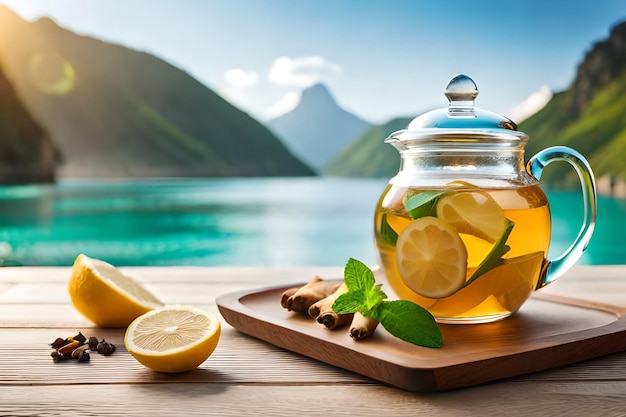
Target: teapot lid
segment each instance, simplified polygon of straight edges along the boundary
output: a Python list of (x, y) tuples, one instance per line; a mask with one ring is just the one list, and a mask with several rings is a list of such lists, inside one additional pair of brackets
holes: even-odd
[(479, 91), (474, 81), (468, 75), (460, 74), (451, 79), (447, 85), (444, 93), (449, 102), (448, 107), (430, 111), (414, 118), (406, 129), (392, 133), (384, 142), (394, 142), (398, 141), (405, 142), (436, 137), (475, 138), (490, 138), (504, 140), (509, 139), (518, 143), (522, 140), (527, 140), (527, 135), (518, 131), (516, 123), (506, 117), (475, 107), (474, 101), (478, 95)]

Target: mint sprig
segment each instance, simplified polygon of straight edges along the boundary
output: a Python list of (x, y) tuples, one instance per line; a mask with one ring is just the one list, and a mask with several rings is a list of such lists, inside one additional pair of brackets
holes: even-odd
[(485, 273), (498, 266), (502, 265), (504, 262), (503, 256), (510, 251), (510, 246), (506, 245), (506, 242), (515, 224), (512, 220), (506, 219), (506, 228), (499, 240), (494, 245), (490, 251), (471, 276), (464, 284), (462, 288), (467, 286)]
[(424, 191), (404, 199), (405, 212), (413, 219), (415, 219), (426, 216), (436, 216), (436, 205), (439, 199), (446, 191)]
[(387, 213), (383, 213), (381, 219), (381, 234), (387, 242), (395, 246), (398, 238), (398, 234), (387, 221)]
[[(436, 216), (436, 205), (439, 199), (446, 191), (424, 191), (411, 195), (407, 194), (403, 201), (405, 211), (410, 218), (415, 219), (427, 216)], [(387, 242), (395, 246), (398, 238), (398, 234), (387, 221), (387, 213), (383, 213), (381, 219), (381, 234)]]
[(378, 320), (389, 333), (403, 340), (419, 346), (438, 348), (442, 346), (443, 342), (441, 331), (431, 314), (426, 310), (420, 306), (408, 300), (396, 300), (392, 301), (384, 301), (380, 310), (380, 316)]
[(381, 289), (381, 284), (377, 285), (372, 271), (360, 261), (350, 258), (344, 269), (344, 282), (349, 290), (337, 298), (332, 307), (336, 314), (348, 314), (358, 312), (365, 316), (379, 321), (382, 326), (391, 334), (400, 339), (419, 346), (438, 348), (443, 345), (443, 338), (440, 330), (432, 315), (422, 307), (408, 300), (386, 300), (387, 296)]

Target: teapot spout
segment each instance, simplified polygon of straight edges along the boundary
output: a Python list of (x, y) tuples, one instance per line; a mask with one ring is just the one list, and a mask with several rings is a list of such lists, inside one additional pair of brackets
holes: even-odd
[(406, 144), (402, 140), (398, 138), (398, 135), (403, 132), (406, 132), (406, 129), (404, 130), (397, 131), (393, 133), (384, 140), (385, 143), (390, 144), (396, 148), (399, 152), (401, 152), (407, 149), (407, 148)]

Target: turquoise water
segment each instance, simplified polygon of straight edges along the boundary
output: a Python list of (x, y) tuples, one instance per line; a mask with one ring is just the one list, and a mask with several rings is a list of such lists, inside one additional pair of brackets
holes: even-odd
[[(230, 265), (247, 266), (344, 265), (350, 256), (371, 264), (376, 263), (372, 234), (373, 207), (387, 182), (382, 180), (319, 178), (256, 178), (240, 179), (113, 181), (63, 181), (55, 185), (0, 187), (0, 246), (0, 256), (6, 264), (37, 265), (70, 265), (80, 252), (106, 260), (116, 265)], [(625, 264), (626, 244), (626, 201), (600, 197), (598, 222), (594, 237), (579, 264)], [(549, 196), (553, 214), (553, 244), (550, 255), (556, 255), (567, 247), (577, 234), (582, 213), (579, 192), (550, 192)]]

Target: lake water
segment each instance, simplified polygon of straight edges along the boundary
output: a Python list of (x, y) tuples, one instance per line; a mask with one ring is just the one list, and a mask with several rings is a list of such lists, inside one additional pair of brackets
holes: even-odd
[[(7, 264), (36, 265), (70, 265), (79, 253), (103, 259), (118, 266), (134, 265), (279, 266), (310, 265), (341, 266), (352, 256), (369, 264), (376, 264), (372, 233), (373, 209), (386, 184), (386, 180), (321, 178), (255, 178), (251, 179), (220, 179), (113, 181), (62, 181), (55, 185), (0, 187), (0, 258)], [(578, 264), (625, 264), (626, 244), (626, 201), (600, 197), (598, 221), (594, 238)], [(548, 192), (553, 214), (553, 242), (550, 255), (556, 255), (566, 248), (577, 234), (582, 212), (579, 192)]]

